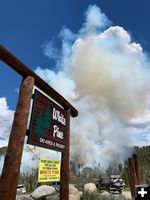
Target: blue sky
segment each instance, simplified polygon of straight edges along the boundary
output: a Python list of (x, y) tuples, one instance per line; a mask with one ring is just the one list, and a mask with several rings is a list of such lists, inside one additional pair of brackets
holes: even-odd
[[(79, 110), (79, 116), (72, 121), (71, 136), (72, 153), (73, 159), (77, 158), (77, 162), (85, 164), (94, 163), (103, 160), (104, 165), (107, 165), (110, 159), (115, 157), (119, 159), (129, 155), (126, 147), (137, 145), (141, 146), (150, 144), (149, 126), (150, 120), (150, 113), (149, 108), (150, 104), (149, 91), (150, 79), (149, 72), (150, 68), (149, 61), (150, 43), (149, 34), (149, 21), (150, 15), (149, 8), (150, 4), (148, 0), (141, 1), (133, 0), (128, 0), (124, 1), (116, 0), (112, 1), (108, 0), (67, 0), (61, 1), (55, 0), (47, 0), (43, 1), (29, 0), (24, 1), (14, 0), (15, 1), (2, 0), (0, 10), (0, 43), (13, 53), (17, 57), (69, 100)], [(21, 77), (0, 61), (0, 138), (1, 146), (4, 145), (8, 137), (16, 104)], [(87, 156), (79, 151), (79, 146), (84, 146), (89, 155)], [(93, 151), (95, 156), (88, 156), (93, 154)], [(105, 158), (101, 157), (105, 154)]]
[[(150, 2), (147, 0), (142, 1), (130, 0), (123, 1), (117, 0), (112, 1), (106, 0), (88, 1), (90, 0), (66, 0), (62, 1), (58, 0), (45, 0), (44, 2), (35, 0), (29, 1), (30, 0), (25, 1), (13, 0), (15, 1), (2, 0), (0, 10), (0, 43), (10, 50), (28, 66), (32, 69), (34, 69), (38, 66), (55, 67), (55, 63), (43, 55), (41, 45), (46, 41), (48, 41), (57, 36), (63, 26), (68, 27), (73, 32), (77, 32), (80, 28), (84, 21), (84, 13), (90, 4), (95, 4), (100, 7), (102, 11), (107, 15), (114, 25), (119, 25), (123, 27), (132, 34), (133, 38), (140, 43), (145, 51), (150, 51), (149, 38), (149, 19), (150, 15), (149, 10)], [(20, 78), (9, 69), (1, 68), (0, 75), (1, 80), (4, 84), (0, 85), (1, 96), (6, 96), (8, 100), (10, 108), (14, 109), (16, 100), (15, 95), (14, 88), (17, 88), (20, 82)], [(12, 80), (10, 85), (8, 84), (8, 80)]]

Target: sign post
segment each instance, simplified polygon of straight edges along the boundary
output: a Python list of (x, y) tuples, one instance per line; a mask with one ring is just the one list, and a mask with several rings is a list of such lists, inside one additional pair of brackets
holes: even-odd
[(69, 120), (67, 125), (66, 140), (66, 147), (65, 152), (62, 152), (61, 165), (61, 177), (60, 194), (60, 200), (69, 200), (69, 166), (70, 150), (70, 109), (68, 109), (67, 112), (67, 116), (68, 120)]
[[(36, 91), (37, 95), (34, 95), (34, 103), (31, 120), (29, 134), (28, 143), (45, 148), (51, 149), (62, 152), (61, 173), (61, 183), (60, 196), (61, 200), (69, 200), (69, 169), (70, 135), (70, 115), (75, 118), (78, 114), (78, 111), (62, 96), (36, 74), (27, 67), (0, 44), (0, 59), (22, 76), (24, 80), (21, 87), (17, 108), (15, 114), (9, 141), (8, 148), (5, 158), (4, 166), (0, 182), (0, 200), (15, 200), (16, 196), (18, 177), (20, 170), (20, 166), (25, 136), (30, 105), (34, 83), (42, 92), (44, 92), (49, 98), (44, 98), (44, 95)], [(53, 102), (48, 99), (52, 98)]]

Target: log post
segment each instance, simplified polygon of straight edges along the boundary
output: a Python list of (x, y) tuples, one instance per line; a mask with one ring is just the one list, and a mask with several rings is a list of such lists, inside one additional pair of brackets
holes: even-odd
[(129, 175), (128, 173), (130, 183), (131, 193), (133, 200), (135, 197), (135, 185), (137, 185), (137, 181), (135, 169), (134, 162), (133, 158), (129, 158), (128, 160), (129, 168)]
[(9, 140), (7, 151), (5, 158), (4, 163), (2, 174), (0, 182), (0, 200), (15, 200), (16, 198), (16, 192), (17, 188), (18, 178), (20, 171), (20, 167), (23, 149), (25, 136), (26, 134), (27, 124), (29, 112), (30, 104), (32, 96), (32, 92), (34, 84), (34, 78), (31, 76), (27, 76), (23, 81), (21, 85), (20, 90), (18, 101), (15, 113)]
[(66, 141), (66, 147), (65, 152), (62, 152), (61, 165), (61, 175), (60, 192), (60, 200), (69, 200), (69, 165), (70, 149), (70, 109), (68, 109), (67, 112), (67, 124)]
[(134, 163), (136, 175), (137, 183), (137, 185), (140, 185), (140, 176), (139, 165), (138, 158), (136, 154), (131, 155), (133, 156)]
[[(128, 177), (129, 185), (132, 198), (133, 198), (134, 194), (134, 187), (132, 181), (132, 176), (131, 178), (129, 167), (127, 167), (126, 170)], [(128, 162), (129, 162), (129, 161), (128, 160)]]

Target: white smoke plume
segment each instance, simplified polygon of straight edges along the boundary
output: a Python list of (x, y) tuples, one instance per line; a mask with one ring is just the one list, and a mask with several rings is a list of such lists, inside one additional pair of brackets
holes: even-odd
[[(65, 27), (60, 31), (59, 38), (62, 43), (61, 48), (57, 49), (54, 41), (46, 42), (42, 45), (44, 54), (50, 58), (56, 60), (56, 71), (39, 67), (34, 71), (40, 76), (60, 93), (78, 109), (79, 113), (78, 117), (71, 119), (71, 159), (82, 166), (89, 166), (100, 165), (102, 169), (106, 168), (111, 161), (121, 162), (129, 156), (130, 152), (129, 147), (135, 145), (135, 135), (139, 135), (144, 131), (146, 135), (141, 144), (149, 144), (144, 140), (148, 138), (148, 123), (142, 123), (143, 115), (148, 116), (149, 90), (150, 81), (149, 70), (149, 61), (140, 44), (132, 41), (131, 37), (125, 29), (119, 26), (111, 26), (111, 22), (103, 12), (95, 5), (91, 5), (85, 13), (86, 21), (77, 33), (72, 33), (72, 31)], [(37, 167), (37, 159), (32, 156), (26, 151), (23, 157), (22, 164), (26, 163), (29, 159), (33, 165), (25, 166), (23, 170), (26, 170), (31, 167)], [(50, 153), (41, 152), (45, 150), (34, 150), (38, 156), (44, 154), (45, 156)], [(137, 124), (133, 123), (133, 119), (137, 122)], [(136, 140), (137, 144), (140, 142)]]
[(92, 165), (100, 163), (101, 167), (106, 168), (111, 160), (122, 161), (130, 154), (128, 147), (131, 147), (134, 143), (131, 138), (132, 134), (129, 130), (130, 120), (147, 112), (149, 87), (150, 76), (149, 78), (148, 60), (140, 44), (133, 42), (128, 32), (123, 28), (119, 26), (110, 26), (111, 22), (101, 10), (95, 5), (89, 7), (85, 14), (86, 20), (79, 32), (75, 34), (71, 32), (68, 28), (63, 27), (59, 36), (62, 42), (62, 46), (61, 50), (55, 49), (52, 41), (43, 47), (44, 53), (50, 58), (54, 58), (54, 52), (56, 61), (57, 68), (56, 72), (38, 67), (36, 71), (41, 77), (76, 106), (79, 112), (79, 116), (71, 121), (71, 158), (81, 165)]

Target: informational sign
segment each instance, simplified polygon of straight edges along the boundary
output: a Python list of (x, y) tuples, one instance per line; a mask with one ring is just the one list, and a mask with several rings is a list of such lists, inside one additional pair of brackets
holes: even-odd
[(60, 181), (60, 161), (56, 160), (50, 160), (43, 158), (41, 158), (40, 161), (38, 173), (38, 182), (55, 182)]
[(47, 97), (37, 90), (36, 89), (34, 94), (33, 101), (33, 105), (32, 109), (30, 125), (29, 130), (29, 134), (27, 143), (30, 144), (41, 147), (55, 150), (63, 152), (65, 150), (67, 125), (67, 116), (66, 111), (59, 106)]

